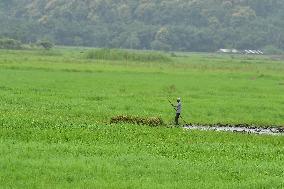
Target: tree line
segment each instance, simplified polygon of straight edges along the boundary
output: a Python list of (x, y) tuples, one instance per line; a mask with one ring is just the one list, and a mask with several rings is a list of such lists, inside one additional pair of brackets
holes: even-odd
[(40, 40), (49, 40), (61, 45), (89, 46), (98, 47), (165, 50), (188, 51), (215, 51), (220, 48), (253, 49), (261, 49), (268, 46), (284, 50), (284, 0), (278, 0), (84, 0), (80, 1), (74, 0), (0, 0), (0, 37), (12, 38), (25, 43), (33, 43)]

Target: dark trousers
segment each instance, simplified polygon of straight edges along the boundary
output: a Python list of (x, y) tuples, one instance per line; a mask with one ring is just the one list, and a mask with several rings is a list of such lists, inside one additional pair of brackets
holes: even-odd
[(179, 125), (179, 121), (180, 113), (176, 113), (175, 120), (175, 124), (178, 125)]

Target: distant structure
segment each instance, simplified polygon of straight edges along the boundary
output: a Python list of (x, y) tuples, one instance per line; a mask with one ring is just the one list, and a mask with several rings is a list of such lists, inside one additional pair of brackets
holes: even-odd
[(247, 49), (249, 50), (245, 50), (229, 49), (220, 49), (216, 52), (220, 53), (235, 54), (247, 54), (258, 55), (262, 55), (264, 54), (263, 51), (259, 50), (251, 50)]
[(250, 54), (261, 55), (265, 54), (261, 51), (259, 50), (245, 50), (244, 49), (243, 54)]
[(219, 49), (218, 52), (221, 53), (240, 53), (238, 50), (234, 49)]

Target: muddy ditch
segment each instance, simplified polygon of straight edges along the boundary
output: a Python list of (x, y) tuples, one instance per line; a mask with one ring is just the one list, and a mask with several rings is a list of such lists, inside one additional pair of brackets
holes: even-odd
[[(284, 127), (278, 126), (268, 126), (266, 127), (262, 126), (262, 127), (254, 125), (246, 124), (223, 124), (221, 123), (204, 125), (202, 124), (194, 124), (190, 123), (183, 126), (184, 129), (191, 130), (211, 131), (226, 132), (230, 132), (251, 134), (270, 135), (283, 135), (284, 137)], [(139, 125), (145, 125), (153, 127), (162, 126), (166, 126), (165, 122), (159, 117), (142, 117), (127, 115), (119, 115), (112, 117), (110, 120), (110, 124), (114, 124), (125, 123)]]
[(226, 132), (243, 133), (250, 134), (269, 135), (279, 135), (284, 136), (284, 127), (260, 127), (252, 125), (245, 124), (231, 125), (215, 124), (217, 125), (200, 125), (188, 124), (190, 125), (185, 125), (184, 128), (190, 130), (212, 131), (221, 132)]

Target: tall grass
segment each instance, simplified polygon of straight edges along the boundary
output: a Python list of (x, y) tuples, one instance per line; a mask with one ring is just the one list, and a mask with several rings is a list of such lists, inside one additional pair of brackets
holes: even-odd
[(98, 49), (94, 50), (89, 50), (86, 54), (86, 58), (90, 59), (109, 60), (127, 60), (131, 61), (150, 62), (170, 62), (171, 60), (171, 58), (167, 55), (162, 53), (156, 52), (142, 52), (132, 51), (117, 49)]

